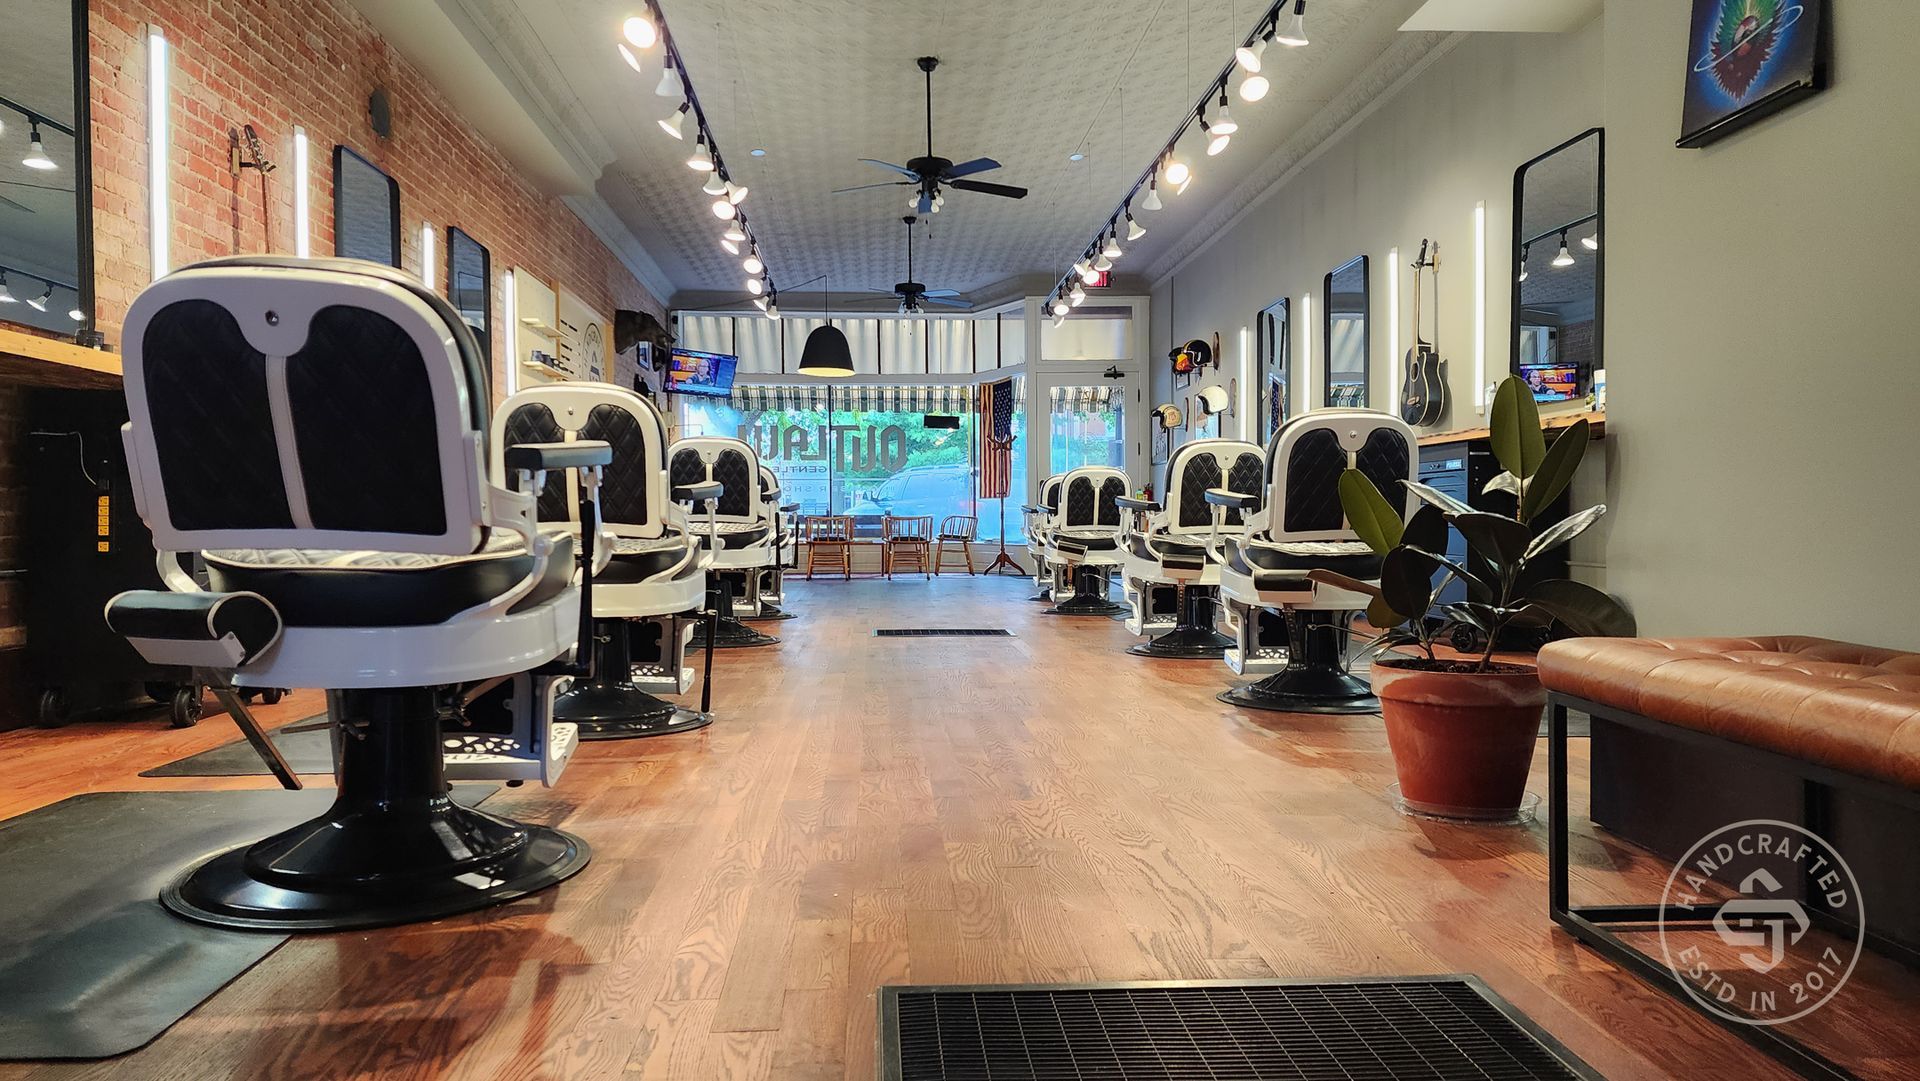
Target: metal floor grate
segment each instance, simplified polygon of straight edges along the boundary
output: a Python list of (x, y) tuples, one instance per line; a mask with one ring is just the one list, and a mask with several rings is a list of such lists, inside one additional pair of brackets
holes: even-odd
[(1597, 1074), (1472, 975), (1338, 981), (1273, 980), (1065, 985), (880, 988), (881, 1081), (1254, 1081), (1259, 1078), (1310, 1081), (1522, 1081), (1526, 1079), (1601, 1080)]
[(1002, 628), (887, 628), (874, 630), (875, 637), (1015, 637), (1012, 631)]

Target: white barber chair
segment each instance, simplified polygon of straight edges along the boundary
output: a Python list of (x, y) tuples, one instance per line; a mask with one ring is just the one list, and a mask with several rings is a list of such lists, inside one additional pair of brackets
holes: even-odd
[[(1160, 501), (1118, 499), (1126, 524), (1120, 545), (1122, 576), (1131, 613), (1125, 624), (1135, 636), (1157, 635), (1128, 649), (1135, 655), (1173, 659), (1220, 659), (1233, 641), (1215, 629), (1220, 565), (1208, 556), (1207, 543), (1216, 530), (1206, 492), (1217, 487), (1258, 498), (1264, 496), (1264, 458), (1256, 444), (1235, 440), (1211, 439), (1189, 442), (1177, 448), (1167, 462)], [(1228, 509), (1217, 532), (1232, 537), (1245, 532), (1245, 510)]]

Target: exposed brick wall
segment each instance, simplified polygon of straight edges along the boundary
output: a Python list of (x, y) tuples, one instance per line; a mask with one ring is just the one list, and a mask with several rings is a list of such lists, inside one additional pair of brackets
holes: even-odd
[[(438, 291), (445, 292), (444, 229), (457, 225), (489, 249), (493, 266), (494, 386), (503, 387), (500, 270), (520, 267), (551, 284), (566, 284), (608, 317), (616, 307), (665, 311), (563, 202), (542, 195), (349, 5), (340, 0), (92, 0), (92, 47), (96, 279), (101, 327), (114, 343), (127, 306), (149, 278), (145, 127), (146, 27), (160, 28), (171, 45), (173, 220), (171, 242), (174, 265), (218, 255), (293, 250), (293, 126), (308, 132), (312, 251), (332, 253), (332, 152), (336, 143), (350, 147), (397, 179), (401, 194), (403, 267), (418, 271), (421, 223), (431, 220), (437, 231)], [(278, 169), (268, 176), (265, 200), (257, 171), (233, 179), (228, 168), (229, 131), (251, 122)], [(392, 137), (379, 139), (367, 118), (367, 101), (376, 87), (387, 90), (393, 113)]]
[(1563, 325), (1558, 332), (1558, 363), (1569, 365), (1591, 366), (1593, 359), (1594, 322), (1590, 319), (1585, 321)]
[[(95, 273), (100, 328), (116, 350), (125, 311), (150, 278), (145, 121), (148, 25), (159, 28), (170, 42), (172, 249), (174, 266), (230, 253), (293, 252), (293, 131), (296, 123), (308, 132), (312, 252), (332, 254), (332, 150), (346, 144), (393, 176), (401, 189), (403, 267), (418, 272), (421, 222), (436, 225), (437, 291), (446, 290), (445, 227), (457, 225), (489, 249), (492, 263), (494, 388), (504, 388), (501, 271), (511, 267), (572, 289), (609, 318), (616, 307), (649, 310), (664, 319), (664, 309), (565, 204), (538, 191), (344, 0), (94, 0), (90, 3)], [(0, 384), (0, 568), (17, 566), (22, 493), (16, 475), (24, 449), (24, 395), (18, 387)], [(0, 729), (19, 723), (31, 690), (17, 674), (17, 645), (23, 640), (14, 582), (0, 579)], [(236, 180), (228, 171), (228, 131), (251, 123), (278, 168), (265, 182), (252, 169)], [(379, 139), (367, 118), (367, 98), (384, 86), (392, 103), (393, 135)], [(629, 364), (616, 367), (624, 382), (632, 377)]]

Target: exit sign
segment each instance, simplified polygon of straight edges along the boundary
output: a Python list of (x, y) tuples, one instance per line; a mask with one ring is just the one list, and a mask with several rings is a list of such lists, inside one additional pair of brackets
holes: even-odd
[(1086, 282), (1087, 288), (1105, 288), (1110, 286), (1110, 271), (1096, 271), (1096, 277), (1090, 282)]

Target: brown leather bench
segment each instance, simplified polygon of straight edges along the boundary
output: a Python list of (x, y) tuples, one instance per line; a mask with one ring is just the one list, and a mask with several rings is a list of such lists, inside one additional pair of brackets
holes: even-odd
[(1537, 663), (1542, 684), (1549, 690), (1848, 773), (1920, 790), (1920, 655), (1797, 635), (1745, 638), (1629, 639), (1583, 638), (1552, 643), (1541, 650)]

